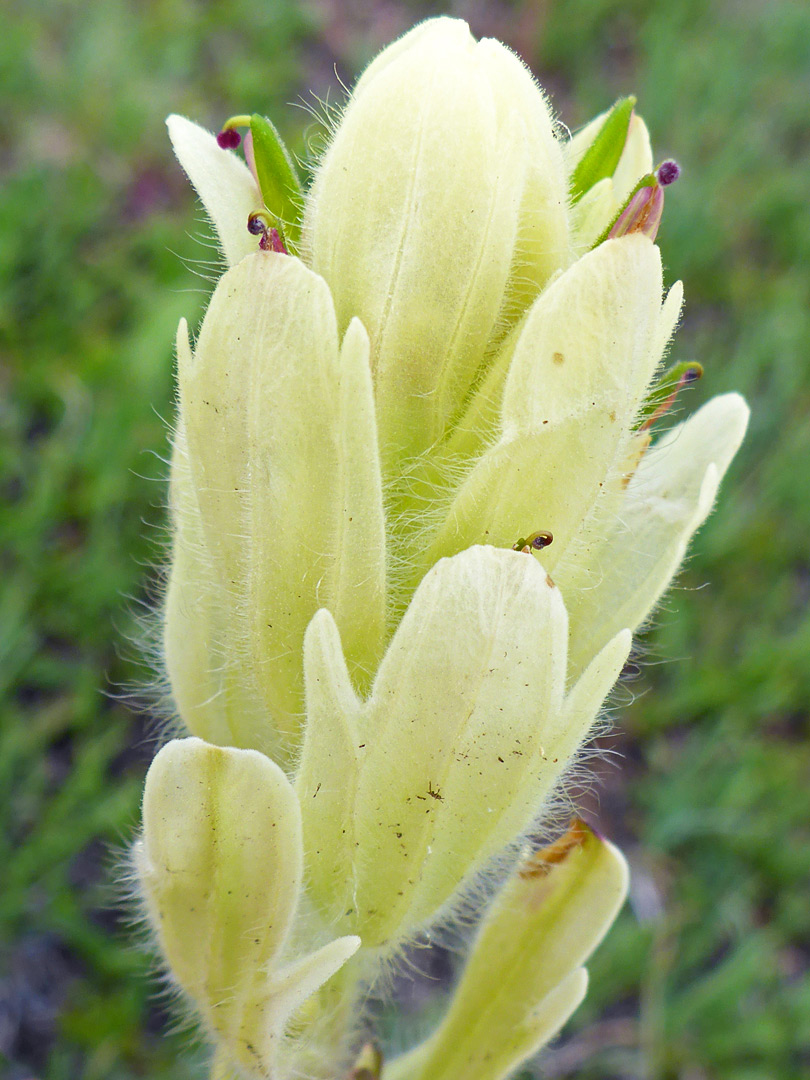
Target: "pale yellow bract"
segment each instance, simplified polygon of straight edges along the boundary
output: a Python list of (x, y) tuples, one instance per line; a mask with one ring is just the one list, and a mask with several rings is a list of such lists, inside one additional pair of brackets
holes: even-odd
[[(597, 243), (653, 163), (646, 126), (634, 112), (612, 171), (572, 200), (569, 177), (598, 136), (604, 116), (568, 140), (524, 64), (498, 41), (475, 41), (464, 22), (440, 17), (423, 23), (382, 52), (358, 81), (303, 200), (299, 255), (261, 250), (246, 224), (263, 199), (249, 166), (188, 119), (169, 117), (171, 142), (215, 227), (226, 263), (193, 348), (184, 322), (177, 338), (179, 396), (171, 477), (172, 563), (165, 603), (165, 659), (179, 718), (191, 736), (167, 743), (149, 769), (136, 862), (147, 909), (172, 977), (198, 1011), (214, 1044), (213, 1077), (343, 1079), (351, 1070), (365, 992), (417, 932), (450, 918), (468, 886), (502, 883), (481, 925), (447, 1015), (424, 1043), (383, 1065), (383, 1080), (503, 1080), (560, 1028), (585, 993), (584, 963), (612, 920), (627, 890), (621, 853), (581, 825), (539, 860), (520, 847), (548, 806), (627, 660), (633, 638), (672, 579), (744, 434), (748, 411), (735, 393), (716, 398), (653, 443), (639, 418), (680, 315), (681, 285), (664, 292), (660, 250), (642, 230)], [(541, 552), (512, 550), (516, 540), (542, 530), (554, 535)]]

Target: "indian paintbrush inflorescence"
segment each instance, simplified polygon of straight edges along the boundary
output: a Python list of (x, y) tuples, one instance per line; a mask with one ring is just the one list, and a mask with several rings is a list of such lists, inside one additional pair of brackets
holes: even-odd
[[(748, 409), (736, 394), (720, 396), (656, 438), (657, 424), (700, 365), (662, 365), (682, 305), (679, 283), (664, 294), (657, 232), (676, 163), (653, 165), (648, 132), (628, 97), (569, 139), (524, 64), (501, 43), (472, 38), (464, 22), (440, 17), (422, 23), (375, 58), (357, 84), (306, 189), (273, 124), (261, 116), (234, 116), (216, 137), (177, 115), (167, 122), (175, 150), (214, 224), (226, 264), (193, 347), (184, 321), (177, 336), (178, 402), (171, 472), (172, 556), (163, 612), (166, 667), (183, 734), (160, 749), (149, 772), (135, 860), (146, 909), (173, 980), (197, 1011), (212, 1041), (216, 1078), (383, 1076), (384, 1080), (501, 1080), (558, 1031), (585, 993), (584, 963), (624, 901), (627, 868), (619, 852), (580, 822), (541, 852), (530, 844), (628, 657), (632, 640), (673, 577), (744, 434)], [(396, 1058), (363, 1048), (366, 995), (417, 934), (452, 921), (472, 896), (488, 902), (446, 1014), (425, 1041)]]

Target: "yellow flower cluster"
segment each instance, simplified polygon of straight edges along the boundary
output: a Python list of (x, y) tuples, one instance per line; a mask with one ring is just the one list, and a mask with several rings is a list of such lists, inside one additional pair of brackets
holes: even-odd
[[(146, 902), (172, 975), (197, 1008), (216, 1042), (215, 1077), (345, 1076), (350, 1063), (356, 995), (415, 932), (449, 915), (463, 888), (496, 858), (512, 869), (482, 924), (448, 1014), (427, 1042), (384, 1067), (385, 1080), (502, 1080), (557, 1030), (585, 993), (584, 963), (625, 896), (626, 872), (620, 853), (580, 825), (542, 858), (517, 853), (585, 738), (629, 654), (631, 641), (674, 575), (744, 434), (748, 410), (737, 394), (718, 397), (652, 444), (651, 424), (696, 365), (661, 378), (661, 364), (682, 305), (680, 285), (663, 294), (661, 256), (653, 240), (675, 163), (654, 170), (647, 131), (628, 98), (569, 140), (524, 64), (501, 43), (474, 39), (461, 21), (441, 17), (423, 23), (381, 53), (360, 78), (307, 192), (269, 121), (236, 117), (217, 138), (182, 117), (168, 119), (172, 142), (217, 231), (226, 262), (193, 350), (183, 323), (177, 339), (179, 399), (171, 478), (172, 564), (165, 604), (165, 658), (178, 713), (190, 736), (165, 745), (149, 770), (136, 860)], [(245, 163), (235, 151), (238, 125), (249, 127)]]

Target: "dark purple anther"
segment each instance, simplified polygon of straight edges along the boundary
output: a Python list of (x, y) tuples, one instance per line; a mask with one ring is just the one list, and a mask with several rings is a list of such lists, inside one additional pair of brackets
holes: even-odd
[(681, 171), (680, 167), (674, 160), (668, 159), (661, 163), (657, 170), (656, 175), (659, 183), (664, 187), (669, 185), (679, 178)]
[(236, 149), (240, 144), (242, 140), (240, 133), (234, 128), (226, 128), (219, 132), (216, 137), (219, 147), (223, 149)]

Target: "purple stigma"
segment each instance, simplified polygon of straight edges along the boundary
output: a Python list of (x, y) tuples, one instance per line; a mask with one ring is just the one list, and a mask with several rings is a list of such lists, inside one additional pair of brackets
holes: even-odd
[(531, 538), (530, 543), (535, 550), (541, 550), (550, 545), (553, 541), (553, 537), (551, 533), (547, 532), (541, 532)]
[(242, 138), (239, 132), (233, 128), (226, 128), (219, 132), (216, 137), (219, 147), (223, 149), (235, 149), (240, 145)]
[(656, 175), (659, 183), (664, 187), (669, 185), (677, 180), (681, 173), (680, 167), (676, 161), (669, 159), (661, 163), (657, 170)]

